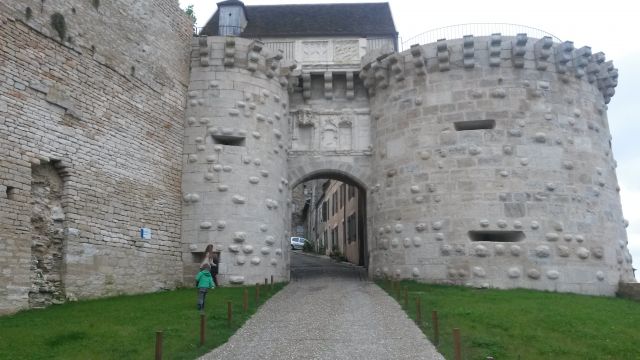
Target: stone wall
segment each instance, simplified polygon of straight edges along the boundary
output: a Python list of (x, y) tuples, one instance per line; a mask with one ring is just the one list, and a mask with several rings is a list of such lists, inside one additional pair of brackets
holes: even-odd
[(617, 293), (618, 296), (621, 297), (638, 301), (640, 301), (640, 283), (620, 283)]
[(262, 48), (262, 43), (234, 37), (201, 37), (193, 41), (191, 64), (191, 82), (189, 87), (183, 158), (183, 249), (185, 261), (185, 282), (195, 276), (206, 245), (213, 244), (220, 253), (219, 281), (224, 284), (255, 284), (273, 275), (276, 281), (284, 281), (289, 279), (289, 254), (288, 237), (290, 226), (290, 191), (287, 177), (287, 155), (290, 142), (286, 69), (280, 67), (281, 57)]
[(336, 71), (338, 72), (302, 73), (300, 77), (303, 80), (295, 83), (290, 94), (292, 123), (290, 128), (291, 138), (292, 156), (318, 155), (329, 156), (337, 156), (370, 155), (371, 151), (370, 117), (369, 102), (362, 82), (353, 71)]
[[(0, 313), (8, 313), (29, 307), (30, 293), (33, 306), (42, 306), (67, 298), (84, 298), (171, 288), (182, 281), (180, 241), (181, 162), (184, 108), (188, 79), (188, 48), (192, 28), (175, 1), (138, 2), (132, 1), (103, 2), (95, 9), (90, 1), (50, 1), (0, 2), (0, 148), (0, 216)], [(62, 42), (50, 22), (54, 13), (64, 14), (67, 35)], [(152, 238), (142, 242), (138, 231), (142, 227), (152, 228)]]
[[(45, 36), (57, 41), (61, 41), (59, 26), (54, 26), (52, 18), (56, 17), (58, 23), (64, 23), (63, 44), (89, 57), (124, 76), (133, 76), (158, 92), (164, 92), (165, 87), (188, 86), (188, 59), (185, 55), (192, 35), (190, 21), (179, 8), (177, 0), (150, 0), (146, 1), (126, 0), (64, 0), (48, 1), (34, 0), (14, 1), (2, 0), (0, 4), (0, 13), (21, 22)], [(170, 101), (184, 101), (181, 99), (171, 99)], [(174, 95), (167, 92), (166, 96)], [(42, 55), (48, 57), (53, 54)]]
[(550, 39), (527, 39), (526, 35), (514, 38), (490, 37), (461, 39), (414, 47), (409, 51), (384, 57), (365, 65), (361, 75), (371, 95), (375, 155), (373, 172), (375, 180), (368, 199), (374, 209), (371, 274), (486, 287), (511, 288), (516, 287), (595, 294), (613, 295), (619, 281), (634, 281), (629, 256), (606, 114), (606, 106), (617, 83), (617, 72), (601, 53), (591, 54), (590, 48), (574, 49), (572, 43), (553, 44)]

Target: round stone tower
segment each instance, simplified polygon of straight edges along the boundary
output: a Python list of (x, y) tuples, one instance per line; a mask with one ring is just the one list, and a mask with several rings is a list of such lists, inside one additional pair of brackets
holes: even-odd
[(375, 153), (373, 176), (379, 182), (372, 185), (369, 198), (372, 217), (370, 272), (375, 275), (486, 287), (509, 288), (516, 287), (606, 295), (614, 294), (619, 281), (634, 281), (620, 201), (606, 111), (617, 84), (617, 71), (602, 53), (592, 54), (590, 47), (575, 49), (572, 42), (554, 43), (551, 38), (531, 39), (521, 34), (515, 37), (472, 37), (412, 47), (409, 51), (378, 58), (365, 66), (360, 76), (369, 90), (373, 120), (372, 130)]
[(267, 51), (261, 42), (235, 37), (206, 37), (194, 38), (192, 50), (191, 75), (186, 115), (183, 178), (183, 259), (185, 263), (185, 281), (190, 282), (200, 263), (205, 247), (211, 243), (220, 254), (219, 279), (222, 283), (243, 284), (254, 284), (272, 276), (277, 281), (288, 280), (288, 246), (286, 235), (289, 216), (288, 201), (289, 193), (287, 177), (288, 108), (287, 83), (280, 66), (281, 54)]

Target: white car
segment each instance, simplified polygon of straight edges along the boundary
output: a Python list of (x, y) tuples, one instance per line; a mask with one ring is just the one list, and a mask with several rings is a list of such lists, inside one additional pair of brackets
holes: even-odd
[(291, 237), (290, 241), (292, 250), (294, 250), (298, 249), (298, 250), (302, 249), (306, 240), (307, 239), (305, 239), (301, 237)]

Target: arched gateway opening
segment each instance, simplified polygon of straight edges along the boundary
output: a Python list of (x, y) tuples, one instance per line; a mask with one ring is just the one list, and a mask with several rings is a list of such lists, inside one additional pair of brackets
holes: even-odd
[(292, 201), (291, 236), (304, 238), (308, 243), (305, 250), (316, 254), (332, 256), (333, 258), (367, 268), (369, 264), (369, 247), (367, 225), (367, 194), (365, 182), (366, 174), (361, 173), (350, 164), (341, 163), (329, 164), (325, 159), (321, 165), (313, 161), (300, 161), (302, 165), (295, 167), (290, 178)]
[[(316, 176), (303, 180), (292, 189), (292, 217), (291, 222), (292, 250), (300, 250), (321, 255), (327, 255), (338, 260), (366, 267), (368, 263), (368, 259), (366, 231), (366, 191), (354, 181), (348, 177), (336, 176), (335, 174), (321, 173)], [(302, 243), (306, 243), (304, 247), (300, 248)]]

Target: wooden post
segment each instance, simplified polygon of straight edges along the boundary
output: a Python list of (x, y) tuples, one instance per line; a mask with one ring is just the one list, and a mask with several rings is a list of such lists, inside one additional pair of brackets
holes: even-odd
[(408, 288), (406, 285), (404, 288), (404, 306), (407, 310), (408, 308)]
[(245, 288), (243, 294), (243, 311), (245, 314), (248, 310), (248, 290), (249, 289)]
[(157, 331), (156, 333), (156, 337), (155, 356), (155, 360), (162, 360), (162, 356), (163, 356), (162, 352), (163, 344), (163, 331)]
[(231, 326), (233, 314), (232, 316), (232, 303), (231, 301), (227, 301), (227, 308), (228, 322), (228, 326)]
[(400, 301), (401, 297), (401, 288), (399, 282), (397, 282), (396, 285), (396, 298), (398, 302)]
[(268, 284), (268, 279), (266, 278), (265, 277), (264, 282), (265, 288)]
[(205, 342), (205, 329), (206, 319), (205, 314), (201, 314), (200, 317), (200, 346), (204, 346)]
[(437, 346), (439, 345), (439, 327), (438, 312), (434, 310), (433, 312), (432, 310), (432, 319), (434, 335), (434, 345)]
[(457, 360), (462, 360), (461, 348), (460, 329), (458, 328), (454, 328), (453, 331), (454, 352), (454, 359)]
[(258, 306), (260, 295), (260, 284), (258, 283), (256, 283), (255, 294), (255, 303), (256, 307)]
[(417, 297), (416, 298), (416, 322), (419, 328), (422, 324), (421, 315), (421, 300), (419, 296)]

